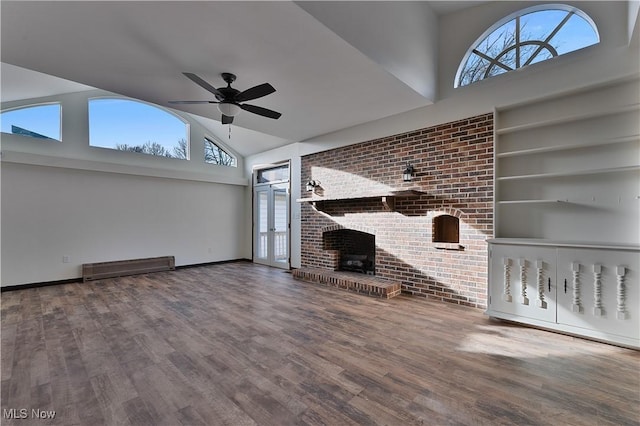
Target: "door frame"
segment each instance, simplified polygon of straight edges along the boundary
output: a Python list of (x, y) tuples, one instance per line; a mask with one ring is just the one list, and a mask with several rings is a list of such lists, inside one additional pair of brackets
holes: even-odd
[[(252, 242), (252, 262), (285, 269), (290, 269), (291, 261), (291, 161), (287, 160), (282, 162), (257, 166), (252, 169), (252, 232), (251, 236)], [(257, 257), (258, 243), (258, 224), (257, 199), (258, 193), (263, 191), (268, 188), (268, 198), (269, 208), (273, 209), (273, 197), (274, 189), (285, 189), (287, 195), (286, 232), (287, 258), (286, 262), (279, 262), (274, 259), (272, 252), (268, 253), (266, 259)], [(280, 179), (277, 179), (266, 182), (258, 182), (259, 171), (281, 168), (287, 165), (287, 174)], [(273, 211), (267, 214), (273, 214)], [(270, 240), (273, 241), (273, 235)], [(271, 228), (268, 232), (272, 232)], [(268, 250), (272, 248), (268, 246)]]

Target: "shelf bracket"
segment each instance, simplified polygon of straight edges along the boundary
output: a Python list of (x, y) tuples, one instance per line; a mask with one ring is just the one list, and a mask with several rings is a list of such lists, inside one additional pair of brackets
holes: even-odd
[(383, 196), (382, 198), (381, 196), (381, 201), (386, 211), (391, 211), (391, 212), (395, 211), (395, 197), (391, 196)]

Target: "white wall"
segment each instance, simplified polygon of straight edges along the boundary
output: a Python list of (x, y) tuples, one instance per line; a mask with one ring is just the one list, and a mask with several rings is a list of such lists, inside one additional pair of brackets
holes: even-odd
[[(176, 256), (176, 265), (182, 265), (245, 258), (242, 241), (246, 238), (243, 218), (237, 214), (245, 209), (244, 187), (240, 186), (59, 168), (11, 163), (4, 163), (1, 168), (2, 214), (2, 285), (7, 286), (80, 277), (82, 263), (171, 255)], [(63, 256), (69, 256), (69, 263), (63, 263)]]
[(353, 46), (407, 85), (430, 101), (434, 101), (436, 97), (437, 34), (438, 28), (437, 16), (426, 3), (418, 2), (361, 1), (349, 2), (302, 1), (296, 3)]
[[(88, 147), (87, 99), (105, 92), (80, 92), (54, 98), (62, 102), (62, 143), (2, 134), (2, 161), (0, 171), (1, 208), (1, 262), (0, 285), (8, 286), (76, 278), (80, 276), (82, 263), (170, 255), (175, 255), (177, 266), (217, 261), (250, 258), (245, 241), (251, 237), (246, 228), (245, 212), (247, 208), (245, 197), (248, 181), (241, 156), (237, 168), (204, 164), (202, 145), (205, 129), (196, 122), (190, 121), (192, 149), (190, 162), (181, 160)], [(34, 99), (22, 103), (42, 102), (54, 99)]]

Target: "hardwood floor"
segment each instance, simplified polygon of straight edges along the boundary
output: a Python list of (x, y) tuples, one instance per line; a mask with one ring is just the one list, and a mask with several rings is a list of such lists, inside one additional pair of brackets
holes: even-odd
[[(383, 300), (298, 281), (284, 271), (242, 262), (100, 281), (37, 288), (2, 293), (1, 400), (3, 425), (98, 425), (102, 424), (165, 425), (316, 425), (384, 424), (388, 425), (505, 424), (638, 425), (640, 420), (640, 352), (491, 320), (475, 309), (405, 297)], [(36, 410), (55, 411), (54, 419), (35, 419)]]

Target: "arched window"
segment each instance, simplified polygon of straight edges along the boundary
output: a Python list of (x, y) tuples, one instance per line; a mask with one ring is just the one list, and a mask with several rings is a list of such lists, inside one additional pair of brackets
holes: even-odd
[(233, 167), (237, 167), (237, 162), (235, 157), (230, 154), (218, 144), (212, 140), (212, 138), (205, 137), (204, 140), (205, 162), (209, 164), (213, 164)]
[(590, 17), (580, 10), (567, 5), (547, 4), (524, 9), (499, 21), (486, 31), (467, 52), (460, 64), (453, 87), (465, 86), (480, 80), (553, 58), (560, 55), (599, 43), (599, 35), (596, 25)]
[(1, 130), (4, 133), (16, 134), (29, 137), (54, 141), (61, 141), (61, 107), (59, 103), (52, 104), (32, 105), (4, 111), (0, 114)]
[(189, 131), (187, 123), (175, 115), (161, 108), (137, 101), (118, 98), (98, 98), (89, 100), (89, 142), (90, 146), (147, 154), (172, 158), (189, 159)]

